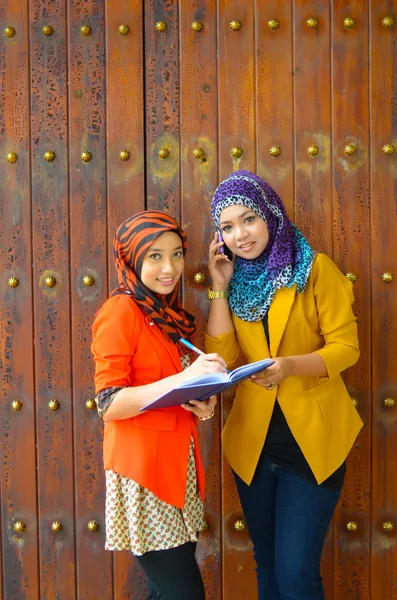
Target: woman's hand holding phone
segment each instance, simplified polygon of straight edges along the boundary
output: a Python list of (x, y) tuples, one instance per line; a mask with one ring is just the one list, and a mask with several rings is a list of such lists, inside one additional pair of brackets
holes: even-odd
[(210, 246), (209, 253), (209, 262), (208, 266), (212, 281), (212, 289), (215, 291), (219, 291), (226, 290), (234, 272), (234, 257), (231, 261), (224, 252), (222, 252), (224, 244), (218, 232), (216, 232)]

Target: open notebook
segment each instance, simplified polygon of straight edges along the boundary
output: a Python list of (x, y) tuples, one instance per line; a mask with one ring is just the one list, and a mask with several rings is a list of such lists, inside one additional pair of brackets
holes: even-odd
[(265, 359), (239, 367), (229, 373), (215, 373), (202, 375), (182, 382), (173, 389), (140, 409), (140, 411), (150, 410), (183, 404), (188, 402), (193, 399), (202, 401), (207, 399), (212, 395), (220, 393), (244, 379), (248, 378), (254, 374), (264, 370), (275, 362), (271, 359)]

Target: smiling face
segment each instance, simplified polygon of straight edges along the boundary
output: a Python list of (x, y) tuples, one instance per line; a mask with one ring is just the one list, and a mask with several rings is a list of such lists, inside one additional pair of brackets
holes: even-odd
[(165, 232), (155, 240), (148, 250), (142, 262), (141, 277), (141, 281), (153, 292), (164, 295), (171, 293), (181, 277), (184, 267), (184, 258), (181, 238), (175, 232)]
[(226, 208), (221, 212), (220, 219), (220, 226), (223, 239), (226, 245), (234, 254), (247, 260), (251, 260), (259, 257), (266, 248), (269, 238), (269, 234), (267, 226), (264, 220), (254, 212), (245, 206), (237, 205), (233, 205)]

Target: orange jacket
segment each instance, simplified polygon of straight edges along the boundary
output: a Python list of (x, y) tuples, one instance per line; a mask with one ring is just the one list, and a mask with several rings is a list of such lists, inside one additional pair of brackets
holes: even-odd
[[(104, 422), (104, 468), (116, 471), (148, 489), (162, 500), (180, 508), (184, 507), (189, 449), (191, 436), (194, 440), (197, 475), (200, 494), (204, 497), (205, 476), (199, 450), (196, 420), (193, 414), (178, 406), (146, 412), (133, 418)], [(96, 393), (106, 388), (117, 386), (133, 387), (152, 383), (182, 370), (178, 349), (136, 304), (129, 295), (118, 295), (108, 299), (98, 313), (93, 325), (93, 341), (91, 346), (96, 367), (95, 378)]]

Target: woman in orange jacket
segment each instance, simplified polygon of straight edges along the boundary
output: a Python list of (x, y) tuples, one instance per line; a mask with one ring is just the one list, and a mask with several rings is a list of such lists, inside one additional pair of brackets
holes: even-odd
[(178, 294), (178, 284), (183, 272), (187, 243), (185, 234), (171, 216), (159, 211), (145, 211), (130, 217), (118, 228), (114, 240), (118, 285), (99, 311), (94, 321), (92, 349), (96, 368), (95, 379), (98, 411), (104, 422), (104, 466), (106, 473), (106, 548), (110, 550), (129, 550), (136, 556), (148, 578), (149, 599), (180, 600), (205, 600), (204, 587), (195, 557), (195, 551), (198, 532), (204, 528), (203, 502), (204, 492), (204, 473), (197, 435), (197, 420), (205, 420), (214, 415), (215, 397), (202, 403), (192, 399), (189, 405), (139, 412), (146, 404), (169, 391), (182, 381), (202, 374), (227, 370), (224, 360), (216, 353), (200, 356), (190, 365), (190, 358), (179, 342), (180, 338), (190, 339), (195, 331), (195, 319), (183, 309)]
[[(211, 302), (207, 329), (206, 350), (220, 353), (232, 369), (242, 357), (245, 363), (273, 356), (274, 364), (261, 374), (241, 382), (223, 432), (223, 448), (234, 472), (241, 503), (253, 543), (257, 570), (259, 600), (325, 600), (320, 574), (320, 561), (325, 535), (343, 485), (346, 458), (362, 425), (361, 421), (339, 374), (357, 361), (359, 355), (356, 322), (352, 309), (353, 298), (352, 285), (327, 256), (314, 252), (302, 234), (289, 219), (284, 206), (277, 194), (264, 180), (247, 171), (237, 171), (220, 183), (213, 197), (212, 213), (218, 232), (210, 247), (209, 262), (212, 284), (209, 294)], [(224, 246), (235, 255), (233, 259), (228, 258)]]

